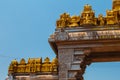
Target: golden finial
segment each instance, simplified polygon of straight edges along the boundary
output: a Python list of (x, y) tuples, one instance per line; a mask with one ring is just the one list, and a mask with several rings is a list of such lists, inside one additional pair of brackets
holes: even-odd
[(85, 12), (92, 11), (92, 6), (88, 4), (87, 3), (84, 7), (84, 10)]
[(60, 15), (60, 19), (63, 19), (64, 20), (70, 17), (71, 16), (67, 13), (64, 13)]
[(21, 65), (25, 65), (26, 63), (24, 58), (22, 58), (20, 62)]
[(11, 61), (12, 66), (13, 65), (17, 65), (18, 63), (19, 62), (15, 59)]
[(50, 63), (50, 59), (47, 57), (44, 59), (44, 63)]

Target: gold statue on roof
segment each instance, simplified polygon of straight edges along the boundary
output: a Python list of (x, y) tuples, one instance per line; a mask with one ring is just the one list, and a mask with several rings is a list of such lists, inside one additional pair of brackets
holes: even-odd
[(120, 10), (120, 0), (113, 0), (113, 4), (112, 9), (115, 10)]
[(45, 72), (49, 72), (50, 71), (50, 67), (51, 63), (50, 65), (50, 59), (47, 57), (46, 57), (42, 66), (42, 71)]
[(107, 13), (106, 17), (107, 25), (112, 25), (116, 23), (115, 16), (114, 17), (114, 12), (111, 10), (107, 10), (106, 13)]
[(58, 59), (56, 58), (54, 58), (51, 63), (52, 67), (51, 65), (51, 71), (57, 71), (58, 67), (57, 68), (58, 64)]
[(44, 62), (42, 62), (42, 58), (29, 58), (27, 63), (26, 61), (25, 63), (25, 59), (23, 57), (20, 61), (20, 63), (18, 63), (16, 59), (14, 60), (12, 60), (12, 61), (8, 69), (9, 69), (9, 74), (16, 73), (29, 73), (44, 72), (57, 72), (58, 65), (58, 61), (57, 58), (53, 59), (51, 63), (50, 60), (47, 56), (44, 60)]
[(95, 25), (96, 25), (96, 22), (95, 15), (94, 11), (93, 11), (91, 6), (87, 4), (87, 5), (84, 6), (84, 9), (82, 13), (81, 14), (81, 20), (80, 25), (90, 24)]
[(56, 21), (56, 24), (57, 28), (63, 28), (68, 27), (70, 18), (70, 15), (66, 13), (62, 13), (64, 14), (60, 15), (60, 19)]
[(98, 17), (99, 25), (101, 26), (105, 25), (105, 19), (102, 14), (99, 14)]
[(82, 27), (88, 25), (96, 26), (100, 26), (113, 25), (120, 24), (120, 0), (113, 0), (113, 3), (112, 10), (107, 10), (106, 12), (106, 16), (101, 15), (103, 14), (98, 15), (98, 17), (95, 17), (95, 13), (92, 9), (92, 6), (91, 6), (87, 4), (85, 5), (83, 10), (80, 15), (76, 16), (77, 15), (70, 16), (69, 14), (65, 13), (64, 12), (61, 16), (60, 14), (60, 19), (56, 21), (56, 27), (57, 29), (62, 28), (69, 28)]
[(70, 23), (69, 27), (78, 27), (79, 25), (80, 20), (80, 16), (77, 16), (75, 15), (70, 18)]

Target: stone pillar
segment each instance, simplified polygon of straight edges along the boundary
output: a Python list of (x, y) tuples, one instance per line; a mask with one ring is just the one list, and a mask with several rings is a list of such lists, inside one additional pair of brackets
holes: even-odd
[(64, 48), (62, 49), (58, 49), (58, 54), (59, 68), (59, 80), (84, 80), (83, 75), (85, 71), (86, 67), (89, 63), (87, 56), (89, 55), (88, 52), (89, 54), (89, 50), (76, 50), (73, 48), (69, 49), (71, 48)]
[(72, 56), (74, 52), (74, 49), (60, 49), (58, 50), (58, 54), (59, 68), (59, 80), (68, 80), (68, 71), (71, 67), (72, 60)]
[[(65, 42), (66, 41), (68, 41), (70, 37), (68, 33), (68, 32), (63, 29), (61, 29), (61, 30), (55, 33), (55, 41), (57, 45), (58, 50), (58, 54), (59, 70), (59, 80), (83, 80), (83, 76), (82, 76), (84, 73), (86, 66), (85, 58), (88, 54), (90, 51), (88, 48), (87, 50), (84, 48), (80, 46), (82, 45), (78, 44), (69, 43)], [(63, 43), (67, 43), (68, 44), (61, 44)]]

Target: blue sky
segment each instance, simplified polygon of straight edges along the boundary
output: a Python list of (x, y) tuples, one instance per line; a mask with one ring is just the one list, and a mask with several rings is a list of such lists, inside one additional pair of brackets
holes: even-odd
[[(55, 29), (55, 25), (56, 21), (59, 17), (59, 15), (65, 12), (70, 13), (70, 15), (80, 15), (81, 11), (83, 10), (83, 6), (86, 4), (91, 4), (96, 13), (96, 16), (101, 13), (104, 15), (105, 15), (106, 11), (106, 9), (111, 9), (112, 7), (112, 0), (0, 0), (0, 80), (4, 80), (7, 75), (8, 65), (10, 64), (11, 60), (16, 59), (19, 61), (21, 58), (25, 58), (27, 60), (30, 56), (30, 58), (37, 57), (42, 57), (44, 58), (48, 56), (51, 59), (55, 57), (55, 55), (48, 43), (48, 37), (53, 33)], [(120, 75), (120, 63), (96, 63), (94, 64), (93, 64), (87, 68), (85, 76), (85, 80), (120, 80), (119, 73)]]

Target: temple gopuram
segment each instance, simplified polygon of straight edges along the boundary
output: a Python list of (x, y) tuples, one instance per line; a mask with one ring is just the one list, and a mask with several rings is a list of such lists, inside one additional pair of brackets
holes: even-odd
[(83, 10), (81, 14), (79, 15), (70, 16), (70, 14), (66, 13), (61, 14), (59, 19), (56, 22), (56, 27), (55, 31), (48, 39), (50, 45), (56, 55), (56, 58), (51, 61), (48, 57), (43, 60), (42, 62), (42, 58), (29, 58), (27, 62), (26, 63), (25, 59), (21, 59), (19, 63), (17, 60), (12, 60), (8, 70), (8, 72), (9, 80), (84, 80), (83, 74), (85, 73), (85, 69), (92, 63), (105, 62), (115, 62), (120, 61), (120, 0), (113, 0), (112, 9), (106, 11), (106, 17), (101, 14), (99, 14), (96, 18), (95, 13), (90, 5), (85, 5)]

